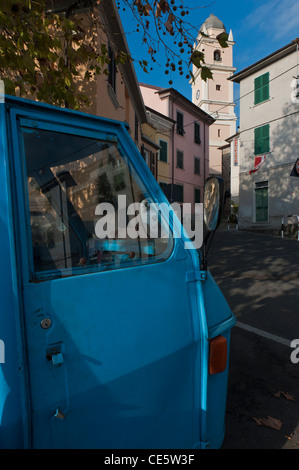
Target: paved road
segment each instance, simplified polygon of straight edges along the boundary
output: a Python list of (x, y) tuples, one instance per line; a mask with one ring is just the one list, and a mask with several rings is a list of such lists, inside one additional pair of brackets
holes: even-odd
[[(292, 340), (299, 338), (299, 241), (240, 231), (219, 230), (216, 234), (208, 256), (209, 268), (228, 301), (237, 319), (237, 325), (232, 332), (230, 364), (230, 377), (228, 393), (226, 428), (226, 435), (222, 449), (299, 449), (299, 364), (293, 364), (290, 357), (294, 350), (289, 346)], [(282, 423), (280, 430), (258, 424), (253, 418), (263, 419), (269, 417), (274, 418)]]

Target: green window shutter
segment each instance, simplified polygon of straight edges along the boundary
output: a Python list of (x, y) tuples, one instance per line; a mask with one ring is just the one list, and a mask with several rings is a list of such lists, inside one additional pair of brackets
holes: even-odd
[(264, 101), (268, 100), (270, 98), (269, 85), (269, 72), (266, 73), (258, 77), (254, 80), (254, 92), (255, 90), (254, 99), (254, 104), (256, 105), (263, 102)]
[(261, 95), (262, 101), (268, 100), (270, 98), (269, 89), (269, 72), (265, 74), (261, 77), (262, 85), (262, 97)]
[(167, 142), (163, 141), (160, 141), (160, 149), (159, 160), (167, 163), (168, 159), (167, 157), (168, 151), (168, 146)]
[(270, 127), (269, 123), (261, 128), (262, 129), (261, 134), (262, 132), (262, 153), (268, 153), (270, 150), (270, 137), (269, 135)]
[(262, 101), (261, 96), (261, 77), (257, 77), (255, 80), (255, 97), (254, 104), (258, 104)]
[(268, 220), (268, 187), (264, 187), (266, 188), (262, 188), (256, 189), (255, 193), (256, 201), (256, 222), (267, 222)]
[(255, 155), (259, 155), (264, 153), (268, 153), (270, 150), (270, 125), (268, 124), (255, 129), (254, 137), (255, 145)]
[(255, 134), (255, 139), (254, 137), (255, 143), (255, 155), (260, 155), (258, 154), (262, 153), (261, 146), (261, 128), (256, 128), (254, 132)]

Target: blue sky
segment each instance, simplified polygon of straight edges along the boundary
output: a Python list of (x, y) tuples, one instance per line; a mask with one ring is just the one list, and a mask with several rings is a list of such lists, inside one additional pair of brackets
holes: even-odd
[[(192, 9), (188, 17), (188, 21), (199, 28), (211, 12), (218, 17), (225, 25), (227, 32), (232, 29), (235, 43), (234, 52), (234, 65), (239, 71), (289, 43), (299, 36), (299, 0), (268, 0), (264, 1), (254, 0), (225, 0), (206, 1), (185, 0), (184, 4)], [(147, 49), (142, 46), (142, 36), (137, 33), (132, 33), (134, 23), (128, 13), (120, 10), (123, 26), (126, 33), (131, 54), (136, 62), (135, 68), (138, 80), (142, 82), (163, 87), (169, 87), (169, 76), (165, 75), (164, 63), (166, 62), (162, 47), (159, 52), (162, 66), (154, 64), (151, 73), (144, 73), (138, 64), (138, 60), (148, 59)], [(174, 82), (171, 86), (191, 100), (191, 86), (185, 76), (181, 77), (177, 74), (173, 74), (171, 78)], [(239, 97), (238, 85), (235, 85), (235, 100)], [(176, 4), (180, 4), (180, 0), (176, 0)]]

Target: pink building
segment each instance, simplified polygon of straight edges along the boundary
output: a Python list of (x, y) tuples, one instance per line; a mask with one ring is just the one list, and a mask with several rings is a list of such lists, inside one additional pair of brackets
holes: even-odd
[[(173, 88), (160, 88), (145, 84), (139, 84), (145, 105), (174, 120), (176, 123), (172, 129), (169, 138), (169, 142), (160, 143), (160, 150), (158, 162), (158, 174), (157, 179), (162, 188), (166, 188), (166, 185), (171, 185), (172, 191), (169, 198), (171, 202), (177, 202), (181, 203), (186, 202), (192, 203), (203, 202), (203, 191), (205, 179), (209, 176), (209, 126), (213, 124), (215, 120), (208, 114), (190, 101)], [(164, 171), (167, 163), (167, 173)]]

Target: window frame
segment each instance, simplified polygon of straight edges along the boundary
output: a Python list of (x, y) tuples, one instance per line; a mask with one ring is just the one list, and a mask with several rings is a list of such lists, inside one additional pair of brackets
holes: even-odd
[[(68, 277), (75, 277), (87, 274), (101, 274), (106, 271), (94, 266), (65, 268), (62, 275), (58, 274), (60, 270), (42, 271), (36, 271), (34, 263), (30, 209), (26, 163), (25, 150), (21, 129), (23, 127), (38, 130), (51, 131), (58, 134), (65, 134), (66, 136), (87, 137), (96, 140), (102, 140), (110, 142), (118, 147), (120, 154), (128, 164), (128, 170), (133, 172), (136, 179), (136, 184), (144, 186), (152, 198), (150, 186), (145, 180), (135, 147), (130, 141), (120, 141), (122, 131), (120, 126), (111, 125), (109, 129), (100, 130), (96, 119), (93, 123), (80, 116), (75, 116), (66, 111), (52, 114), (46, 113), (43, 116), (28, 110), (24, 119), (24, 114), (17, 109), (12, 111), (10, 118), (14, 140), (13, 151), (13, 157), (16, 168), (16, 179), (15, 184), (16, 200), (19, 216), (19, 221), (25, 228), (24, 235), (20, 241), (20, 251), (22, 258), (22, 274), (27, 282), (56, 281), (62, 281)], [(170, 239), (166, 249), (148, 263), (136, 263), (131, 265), (140, 267), (167, 261), (173, 252), (175, 245), (175, 240), (172, 234), (172, 229), (170, 226)], [(136, 153), (136, 159), (129, 158), (130, 150)], [(112, 269), (116, 271), (120, 268), (116, 264)], [(161, 214), (163, 220), (165, 214)]]

